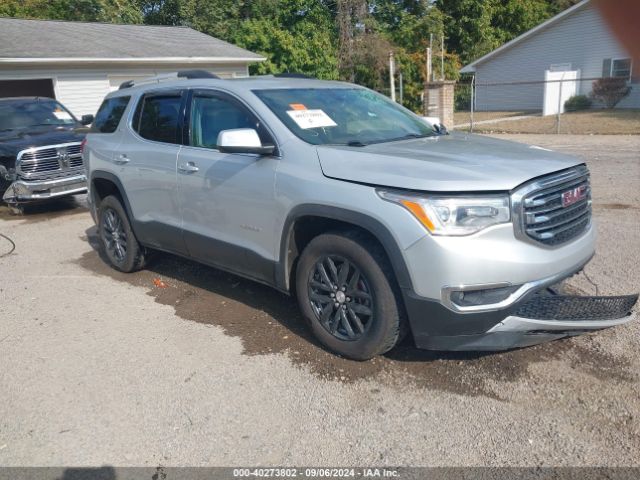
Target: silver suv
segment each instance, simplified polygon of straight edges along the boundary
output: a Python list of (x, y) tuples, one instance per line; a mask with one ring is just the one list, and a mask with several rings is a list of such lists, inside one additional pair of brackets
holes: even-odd
[(92, 211), (107, 258), (115, 269), (128, 273), (142, 268), (150, 250), (168, 251), (243, 276), (297, 296), (299, 306), (318, 339), (331, 350), (352, 359), (367, 359), (390, 350), (408, 333), (418, 347), (439, 350), (497, 350), (520, 347), (628, 322), (638, 295), (614, 297), (576, 297), (563, 295), (550, 287), (581, 270), (594, 254), (595, 230), (591, 216), (589, 173), (582, 161), (541, 148), (461, 133), (446, 133), (378, 93), (347, 83), (281, 76), (222, 80), (195, 71), (123, 85), (105, 98), (84, 147)]

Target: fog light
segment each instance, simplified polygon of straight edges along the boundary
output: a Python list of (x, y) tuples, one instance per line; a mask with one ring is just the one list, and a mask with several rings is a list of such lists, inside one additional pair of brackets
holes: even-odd
[(514, 286), (510, 285), (504, 287), (490, 288), (471, 290), (455, 290), (450, 293), (450, 298), (451, 302), (460, 307), (468, 307), (495, 304), (505, 300), (520, 287), (518, 285)]

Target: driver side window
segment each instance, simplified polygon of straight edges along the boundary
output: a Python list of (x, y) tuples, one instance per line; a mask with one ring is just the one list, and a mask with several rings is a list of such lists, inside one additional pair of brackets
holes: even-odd
[(260, 123), (248, 110), (238, 103), (232, 100), (217, 96), (199, 94), (195, 93), (192, 98), (190, 117), (189, 145), (193, 146), (213, 149), (217, 148), (217, 139), (220, 132), (224, 130), (246, 128), (256, 129), (261, 139), (265, 143), (264, 137)]

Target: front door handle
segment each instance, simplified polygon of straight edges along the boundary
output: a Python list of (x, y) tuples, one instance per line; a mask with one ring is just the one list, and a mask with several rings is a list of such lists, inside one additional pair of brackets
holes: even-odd
[(178, 170), (184, 173), (191, 173), (198, 172), (199, 168), (193, 163), (195, 162), (186, 162), (188, 163), (183, 163), (178, 165)]
[(127, 156), (126, 154), (118, 154), (115, 159), (115, 163), (120, 164), (125, 164), (129, 162), (130, 160)]

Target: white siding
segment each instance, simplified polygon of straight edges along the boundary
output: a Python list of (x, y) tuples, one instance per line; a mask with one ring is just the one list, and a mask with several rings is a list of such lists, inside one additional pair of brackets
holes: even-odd
[(104, 97), (109, 91), (109, 84), (106, 75), (74, 73), (70, 74), (59, 74), (56, 79), (56, 98), (72, 112), (78, 118), (85, 114), (95, 114)]
[(78, 117), (87, 114), (95, 114), (105, 95), (125, 80), (133, 79), (181, 70), (202, 69), (209, 71), (223, 78), (242, 77), (248, 75), (248, 66), (244, 63), (220, 65), (197, 65), (185, 63), (184, 64), (166, 65), (137, 68), (133, 66), (108, 66), (104, 67), (96, 66), (56, 66), (35, 68), (27, 64), (21, 67), (0, 67), (0, 80), (12, 80), (42, 78), (53, 78), (56, 98)]
[[(580, 78), (594, 78), (602, 76), (603, 60), (609, 58), (630, 58), (629, 54), (625, 52), (591, 2), (584, 7), (561, 19), (511, 47), (506, 49), (476, 66), (476, 82), (480, 84), (484, 83), (544, 80), (544, 72), (553, 64), (571, 64), (571, 70), (580, 70)], [(477, 108), (486, 110), (525, 109), (542, 110), (543, 84), (534, 85), (479, 87), (477, 94)], [(631, 95), (620, 103), (618, 107), (627, 107), (640, 108), (640, 82), (632, 85)], [(588, 94), (591, 90), (591, 81), (584, 81), (579, 84), (578, 94)]]

